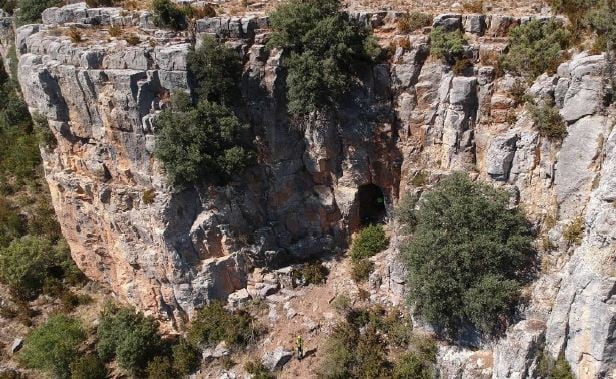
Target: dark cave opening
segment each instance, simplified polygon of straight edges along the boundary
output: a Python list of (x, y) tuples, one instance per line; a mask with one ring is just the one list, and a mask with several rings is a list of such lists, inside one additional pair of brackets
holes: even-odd
[(359, 211), (360, 221), (362, 225), (366, 225), (384, 222), (386, 216), (385, 197), (381, 188), (373, 184), (361, 185), (358, 190), (359, 204)]

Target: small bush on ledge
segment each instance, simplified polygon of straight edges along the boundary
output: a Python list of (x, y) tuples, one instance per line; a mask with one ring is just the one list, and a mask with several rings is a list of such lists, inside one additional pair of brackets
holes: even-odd
[(442, 27), (436, 27), (430, 32), (431, 49), (430, 51), (433, 56), (440, 58), (449, 63), (455, 63), (455, 61), (461, 58), (465, 46), (467, 42), (462, 33), (459, 31), (446, 32)]
[(558, 109), (549, 105), (535, 106), (537, 105), (529, 104), (529, 110), (535, 126), (539, 130), (539, 134), (551, 140), (560, 141), (564, 139), (567, 134), (567, 127), (565, 122), (560, 115)]
[(186, 18), (184, 13), (180, 7), (170, 0), (152, 0), (151, 9), (154, 16), (154, 22), (156, 26), (178, 30), (186, 29)]
[(410, 33), (422, 28), (432, 25), (433, 16), (429, 14), (418, 12), (412, 12), (408, 14), (401, 17), (398, 21), (398, 30), (402, 33)]

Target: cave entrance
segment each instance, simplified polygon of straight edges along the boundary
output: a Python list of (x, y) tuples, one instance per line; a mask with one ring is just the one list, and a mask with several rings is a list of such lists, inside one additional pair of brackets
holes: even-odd
[(361, 185), (358, 190), (359, 204), (359, 213), (361, 225), (366, 225), (384, 222), (386, 216), (385, 197), (381, 188), (373, 184)]

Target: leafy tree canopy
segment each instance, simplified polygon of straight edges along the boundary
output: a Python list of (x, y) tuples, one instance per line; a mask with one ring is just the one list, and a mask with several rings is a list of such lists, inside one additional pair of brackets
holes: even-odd
[(375, 41), (370, 35), (368, 30), (350, 21), (347, 16), (340, 12), (340, 2), (336, 0), (292, 0), (278, 6), (270, 18), (272, 33), (267, 46), (287, 49), (290, 53), (284, 64), (288, 71), (287, 87), (288, 109), (291, 114), (305, 114), (323, 107), (333, 107), (342, 95), (349, 91), (353, 83), (357, 64), (361, 62), (368, 62), (380, 53)]
[[(456, 173), (446, 178), (425, 194), (414, 209), (405, 209), (400, 214), (405, 215), (416, 225), (412, 234), (402, 249), (409, 273), (409, 299), (423, 317), (428, 321), (446, 328), (454, 336), (462, 325), (471, 324), (487, 333), (493, 332), (498, 325), (499, 318), (511, 310), (518, 296), (524, 273), (528, 270), (533, 250), (530, 226), (521, 210), (509, 207), (507, 193), (483, 183), (472, 182), (464, 173)], [(409, 207), (414, 202), (406, 202)]]

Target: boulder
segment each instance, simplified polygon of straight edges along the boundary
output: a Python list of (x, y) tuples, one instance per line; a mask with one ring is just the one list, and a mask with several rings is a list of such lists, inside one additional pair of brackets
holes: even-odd
[(496, 137), (491, 140), (485, 160), (486, 171), (491, 178), (497, 181), (505, 181), (508, 179), (516, 149), (516, 143), (519, 137), (515, 132), (510, 134)]
[(284, 365), (290, 361), (293, 356), (293, 352), (282, 347), (278, 347), (277, 349), (271, 352), (268, 352), (263, 355), (261, 362), (268, 370), (273, 371), (280, 370)]

